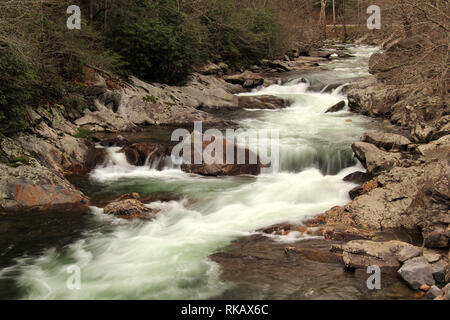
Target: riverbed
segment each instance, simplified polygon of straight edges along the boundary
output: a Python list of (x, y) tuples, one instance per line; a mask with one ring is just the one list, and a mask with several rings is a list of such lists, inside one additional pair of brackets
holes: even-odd
[[(119, 148), (108, 148), (108, 161), (85, 176), (73, 180), (92, 200), (91, 213), (84, 215), (64, 215), (60, 213), (31, 214), (30, 220), (14, 215), (6, 215), (0, 223), (0, 254), (2, 258), (0, 276), (0, 298), (49, 299), (228, 299), (231, 292), (240, 299), (259, 298), (290, 298), (282, 294), (267, 296), (245, 290), (232, 291), (235, 284), (223, 277), (220, 265), (208, 258), (238, 239), (256, 235), (255, 230), (277, 223), (289, 221), (300, 223), (337, 205), (343, 205), (350, 201), (348, 191), (357, 185), (342, 180), (347, 174), (363, 169), (354, 157), (350, 147), (372, 123), (371, 119), (349, 112), (347, 108), (335, 113), (324, 113), (329, 107), (345, 99), (345, 84), (368, 74), (368, 59), (377, 48), (360, 46), (347, 48), (355, 57), (326, 64), (328, 70), (309, 73), (288, 78), (279, 84), (255, 90), (246, 95), (271, 94), (291, 101), (290, 107), (278, 110), (243, 110), (228, 115), (242, 130), (278, 130), (279, 170), (257, 176), (219, 177), (206, 177), (185, 173), (169, 162), (163, 165), (150, 164), (140, 167), (129, 165)], [(102, 207), (118, 195), (134, 192), (155, 198), (147, 205), (160, 211), (154, 221), (124, 220), (104, 215)], [(139, 141), (160, 141), (169, 138), (170, 129), (157, 129), (155, 133), (150, 130), (139, 134)], [(70, 265), (80, 269), (80, 289), (70, 290), (67, 285)], [(329, 282), (340, 272), (334, 269), (324, 283), (317, 280), (317, 287), (323, 288), (325, 284), (331, 289), (338, 284)], [(362, 298), (357, 289), (351, 289), (341, 296), (327, 295), (333, 298)], [(288, 243), (294, 239), (282, 237), (276, 241)], [(307, 292), (295, 298), (309, 298)], [(312, 241), (317, 239), (312, 237), (303, 240)], [(292, 274), (303, 272), (300, 268)], [(166, 197), (171, 201), (160, 201)]]

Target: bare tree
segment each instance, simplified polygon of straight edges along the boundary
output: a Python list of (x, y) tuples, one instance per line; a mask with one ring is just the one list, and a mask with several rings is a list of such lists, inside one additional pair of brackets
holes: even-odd
[(319, 21), (319, 26), (323, 25), (323, 37), (326, 38), (326, 29), (327, 25), (326, 16), (326, 10), (327, 0), (321, 0), (321, 7)]

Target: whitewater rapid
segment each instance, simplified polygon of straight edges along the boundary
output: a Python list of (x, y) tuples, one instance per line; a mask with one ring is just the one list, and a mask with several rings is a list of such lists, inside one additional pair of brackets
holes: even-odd
[[(181, 199), (176, 201), (148, 203), (148, 206), (161, 210), (154, 221), (127, 221), (104, 216), (102, 208), (92, 207), (92, 223), (80, 239), (62, 249), (50, 248), (38, 257), (20, 257), (16, 264), (1, 271), (0, 278), (12, 278), (21, 289), (25, 299), (205, 299), (218, 297), (233, 284), (221, 281), (219, 267), (208, 259), (209, 255), (218, 251), (237, 238), (252, 234), (259, 228), (285, 221), (299, 222), (323, 212), (336, 205), (343, 205), (349, 201), (348, 193), (355, 185), (342, 180), (347, 174), (363, 169), (353, 156), (349, 145), (360, 138), (367, 120), (363, 117), (352, 114), (346, 110), (325, 114), (327, 108), (346, 98), (339, 87), (331, 92), (310, 92), (308, 83), (293, 81), (260, 89), (248, 94), (271, 94), (288, 99), (293, 103), (284, 110), (255, 110), (249, 118), (237, 120), (242, 129), (279, 129), (280, 172), (256, 176), (209, 178), (185, 173), (168, 163), (162, 171), (148, 165), (140, 167), (130, 165), (118, 148), (107, 148), (109, 162), (91, 171), (90, 180), (100, 189), (117, 191), (162, 192), (177, 194)], [(352, 61), (336, 63), (330, 73), (343, 80), (367, 74), (367, 60), (374, 48), (353, 49), (356, 56)], [(70, 275), (66, 269), (73, 264), (80, 268), (81, 286), (79, 290), (69, 290), (66, 284)], [(278, 241), (293, 241), (290, 237), (280, 236)]]

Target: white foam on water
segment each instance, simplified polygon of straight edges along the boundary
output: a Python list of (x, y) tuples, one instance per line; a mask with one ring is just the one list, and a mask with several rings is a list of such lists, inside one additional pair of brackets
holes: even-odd
[[(257, 118), (241, 119), (240, 124), (243, 129), (276, 129), (280, 131), (280, 154), (282, 171), (253, 178), (232, 177), (224, 178), (207, 178), (184, 173), (178, 168), (166, 168), (160, 171), (149, 165), (138, 167), (130, 165), (118, 148), (107, 148), (108, 162), (92, 171), (90, 178), (101, 187), (114, 186), (124, 182), (166, 186), (176, 186), (187, 198), (166, 203), (154, 202), (148, 205), (160, 211), (154, 221), (122, 220), (103, 215), (103, 208), (91, 207), (95, 227), (86, 230), (81, 239), (61, 250), (49, 249), (39, 257), (21, 257), (14, 266), (2, 270), (0, 278), (13, 278), (24, 291), (24, 299), (204, 299), (217, 297), (231, 285), (220, 280), (220, 268), (207, 257), (241, 236), (252, 234), (258, 229), (272, 224), (290, 221), (298, 222), (336, 206), (349, 202), (348, 192), (356, 185), (342, 181), (343, 176), (363, 168), (351, 158), (350, 143), (358, 139), (363, 130), (364, 118), (343, 111), (324, 115), (327, 108), (345, 98), (339, 87), (331, 93), (316, 93), (308, 91), (309, 84), (300, 81), (274, 85), (249, 94), (272, 94), (291, 99), (294, 103), (288, 108), (275, 111), (262, 111)], [(69, 290), (67, 267), (74, 264), (81, 268), (81, 290)], [(293, 233), (287, 237), (277, 239), (277, 241), (295, 241), (298, 234)]]

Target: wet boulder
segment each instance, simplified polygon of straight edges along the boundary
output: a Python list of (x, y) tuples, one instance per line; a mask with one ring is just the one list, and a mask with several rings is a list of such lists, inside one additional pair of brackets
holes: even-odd
[(349, 191), (349, 195), (352, 200), (353, 200), (358, 197), (364, 195), (377, 188), (378, 188), (378, 182), (377, 178), (373, 178), (373, 179), (364, 183), (363, 185), (359, 186), (356, 187)]
[(343, 181), (348, 182), (350, 182), (360, 184), (367, 182), (371, 177), (371, 175), (365, 172), (357, 171), (348, 175), (343, 178)]
[(341, 101), (328, 108), (326, 112), (325, 113), (337, 112), (342, 110), (344, 109), (346, 105), (345, 101)]
[[(260, 161), (259, 157), (248, 149), (240, 147), (228, 140), (214, 137), (211, 142), (203, 140), (203, 135), (199, 133), (197, 138), (202, 144), (201, 150), (196, 150), (193, 142), (190, 146), (191, 150), (191, 158), (189, 163), (184, 162), (181, 166), (182, 170), (188, 173), (192, 173), (207, 176), (226, 176), (249, 175), (257, 175), (260, 173), (263, 166)], [(233, 148), (234, 156), (232, 163), (227, 163), (226, 154), (227, 148)], [(211, 157), (213, 159), (205, 159), (205, 149), (208, 148), (208, 158)], [(189, 140), (194, 142), (196, 138), (194, 138), (195, 133), (194, 132)], [(218, 149), (210, 149), (211, 143), (218, 147)], [(238, 161), (238, 156), (243, 155), (242, 161)], [(195, 159), (201, 159), (201, 163), (195, 163)]]
[(408, 146), (412, 143), (409, 139), (401, 135), (396, 134), (392, 133), (379, 132), (375, 131), (370, 131), (364, 133), (361, 140), (368, 143), (374, 144), (375, 146), (383, 148), (387, 150), (406, 150)]
[(292, 70), (287, 63), (280, 60), (262, 60), (262, 64), (266, 67), (277, 70), (277, 71), (281, 72), (290, 71)]
[(310, 50), (309, 52), (309, 56), (313, 57), (317, 57), (327, 59), (331, 58), (332, 52), (317, 50)]
[(344, 225), (329, 225), (324, 228), (323, 233), (324, 238), (328, 240), (344, 241), (361, 240), (367, 240), (371, 239), (375, 237), (375, 233), (365, 230), (360, 229), (353, 227)]
[(155, 218), (156, 212), (150, 208), (144, 205), (143, 203), (136, 199), (127, 199), (125, 200), (115, 201), (107, 205), (104, 209), (104, 213), (109, 215), (113, 215), (122, 218), (127, 219), (138, 218), (147, 219), (151, 219)]

